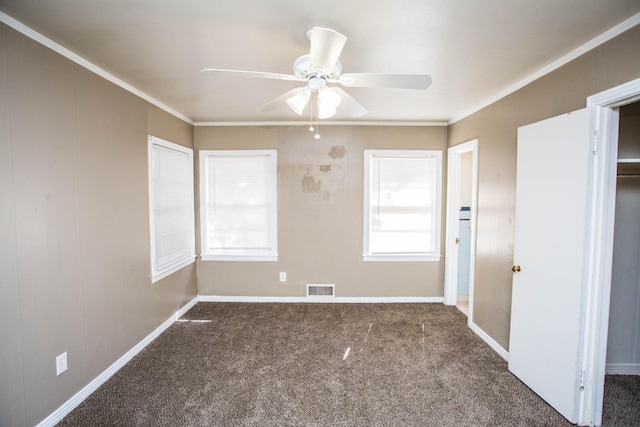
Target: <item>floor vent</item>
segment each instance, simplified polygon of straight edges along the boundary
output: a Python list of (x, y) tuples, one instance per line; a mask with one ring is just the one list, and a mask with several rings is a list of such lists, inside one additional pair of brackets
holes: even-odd
[(307, 284), (307, 297), (334, 297), (335, 295), (334, 291), (335, 291), (335, 284)]

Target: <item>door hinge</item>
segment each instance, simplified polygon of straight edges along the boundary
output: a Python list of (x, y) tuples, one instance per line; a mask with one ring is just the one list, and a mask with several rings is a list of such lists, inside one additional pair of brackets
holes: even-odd
[(581, 372), (580, 383), (579, 389), (580, 391), (584, 391), (585, 372), (585, 370), (582, 370)]
[(593, 135), (593, 155), (597, 155), (598, 153), (598, 141), (599, 135), (598, 130), (594, 130)]

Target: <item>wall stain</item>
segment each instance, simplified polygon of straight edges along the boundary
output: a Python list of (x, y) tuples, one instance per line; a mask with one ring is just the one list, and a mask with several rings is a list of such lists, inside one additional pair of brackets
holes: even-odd
[(302, 178), (301, 185), (302, 183), (302, 188), (304, 193), (319, 193), (321, 188), (322, 183), (320, 179), (316, 180), (312, 175), (306, 174)]
[(339, 146), (332, 146), (328, 154), (331, 158), (336, 159), (341, 159), (345, 157), (347, 151), (346, 150), (345, 146), (341, 145), (337, 145)]
[(338, 164), (302, 164), (296, 165), (296, 182), (299, 178), (302, 190), (300, 194), (305, 194), (305, 198), (307, 202), (314, 201), (312, 202), (330, 203), (335, 200), (336, 196), (343, 193), (345, 186), (346, 175), (342, 166)]

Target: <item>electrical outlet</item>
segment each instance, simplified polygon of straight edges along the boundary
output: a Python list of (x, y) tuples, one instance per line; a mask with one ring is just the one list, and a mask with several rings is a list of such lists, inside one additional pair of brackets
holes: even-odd
[(280, 282), (286, 282), (287, 278), (286, 280), (286, 272), (280, 272)]
[(67, 370), (68, 367), (67, 362), (67, 352), (64, 352), (64, 353), (56, 357), (56, 375), (58, 376), (60, 375)]

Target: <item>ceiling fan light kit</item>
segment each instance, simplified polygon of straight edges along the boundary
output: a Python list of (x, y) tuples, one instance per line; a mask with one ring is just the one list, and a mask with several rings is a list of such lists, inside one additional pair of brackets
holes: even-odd
[(312, 93), (310, 89), (305, 88), (302, 90), (297, 92), (291, 97), (286, 99), (286, 102), (293, 111), (298, 115), (302, 115), (304, 109), (309, 101)]
[(318, 117), (322, 119), (333, 117), (337, 113), (337, 109), (341, 102), (341, 98), (339, 94), (327, 87), (324, 87), (318, 90)]
[[(342, 65), (338, 59), (347, 41), (347, 37), (330, 28), (314, 27), (306, 32), (306, 36), (310, 43), (310, 53), (298, 57), (294, 62), (292, 75), (264, 72), (207, 68), (201, 71), (207, 74), (234, 74), (249, 77), (304, 82), (305, 86), (292, 89), (257, 109), (263, 112), (270, 111), (286, 103), (297, 115), (302, 115), (314, 96), (317, 106), (316, 127), (317, 131), (317, 120), (333, 117), (339, 112), (351, 118), (361, 117), (369, 112), (366, 108), (338, 86), (328, 86), (328, 84), (349, 87), (391, 88), (425, 90), (432, 84), (431, 76), (423, 74), (347, 73), (342, 75)], [(309, 130), (313, 131), (313, 107), (312, 110), (312, 124)], [(320, 136), (316, 131), (315, 137), (317, 140)]]

